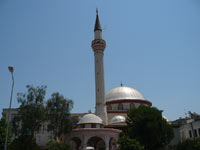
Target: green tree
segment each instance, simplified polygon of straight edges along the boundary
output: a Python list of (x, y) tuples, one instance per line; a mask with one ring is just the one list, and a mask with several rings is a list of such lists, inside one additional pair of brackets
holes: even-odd
[(140, 145), (140, 144), (136, 139), (132, 139), (125, 135), (120, 135), (120, 137), (118, 141), (119, 146), (119, 150), (144, 150), (144, 147)]
[[(15, 120), (15, 125), (20, 125), (15, 127), (17, 127), (17, 132), (14, 132), (23, 139), (23, 136), (26, 136), (28, 139), (23, 143), (27, 150), (32, 150), (33, 148), (33, 140), (35, 131), (37, 131), (40, 126), (45, 119), (45, 112), (44, 101), (46, 90), (46, 86), (37, 86), (36, 88), (32, 86), (28, 85), (27, 88), (27, 92), (23, 93), (18, 93), (17, 95), (17, 99), (20, 104), (20, 106), (18, 110), (18, 113), (14, 120)], [(24, 140), (19, 140), (22, 141)]]
[[(5, 119), (3, 118), (1, 118), (0, 123), (0, 150), (2, 149), (3, 150), (4, 148), (5, 140), (6, 136), (6, 132), (7, 124)], [(9, 127), (8, 136), (8, 140), (7, 145), (9, 146), (10, 145), (12, 136), (11, 130)]]
[(182, 142), (177, 145), (177, 150), (200, 150), (200, 138), (196, 139), (192, 140), (194, 139), (188, 139)]
[(47, 114), (46, 114), (48, 122), (49, 122), (48, 126), (48, 130), (51, 131), (53, 131), (54, 135), (54, 139), (56, 140), (60, 138), (62, 134), (65, 134), (70, 132), (72, 128), (73, 123), (73, 119), (70, 117), (70, 113), (73, 107), (73, 101), (65, 98), (60, 94), (58, 93), (53, 93), (50, 99), (48, 99), (46, 109)]
[(48, 150), (71, 150), (71, 146), (68, 144), (63, 143), (56, 141), (51, 141), (49, 142), (48, 142), (46, 146)]
[[(30, 135), (21, 135), (23, 136), (19, 136), (19, 137), (14, 139), (12, 143), (9, 145), (9, 149), (7, 150), (27, 150), (27, 146), (28, 145), (24, 144), (29, 142), (28, 140), (30, 139)], [(39, 146), (37, 146), (35, 139), (32, 139), (31, 148), (31, 150), (39, 150)]]
[(126, 119), (127, 125), (127, 131), (126, 133), (130, 138), (138, 140), (144, 146), (146, 150), (158, 150), (162, 149), (167, 146), (173, 137), (173, 130), (172, 128), (162, 116), (162, 115), (161, 111), (154, 107), (144, 106), (139, 106), (138, 108), (134, 108), (129, 110), (127, 116), (127, 121)]

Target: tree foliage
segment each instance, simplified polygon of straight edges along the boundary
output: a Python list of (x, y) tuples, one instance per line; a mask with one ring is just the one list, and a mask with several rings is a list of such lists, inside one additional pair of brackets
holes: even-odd
[(35, 131), (40, 127), (42, 123), (45, 119), (45, 112), (44, 101), (46, 90), (46, 86), (41, 86), (35, 87), (28, 85), (27, 88), (27, 92), (23, 93), (18, 93), (17, 95), (17, 99), (20, 104), (20, 106), (18, 110), (18, 113), (14, 120), (15, 120), (15, 125), (18, 125), (16, 134), (21, 137), (23, 136), (27, 136), (28, 140), (25, 141), (24, 145), (28, 146), (25, 148), (31, 150), (32, 148), (32, 143), (34, 136)]
[(27, 149), (27, 144), (25, 143), (31, 143), (29, 142), (30, 136), (31, 135), (23, 135), (19, 136), (20, 137), (14, 139), (12, 143), (10, 145), (8, 150), (35, 150), (39, 150), (39, 145), (38, 147), (34, 138), (32, 140), (30, 149), (28, 147)]
[[(1, 118), (0, 123), (0, 150), (2, 149), (3, 150), (4, 148), (6, 136), (6, 132), (7, 124), (5, 119), (3, 118)], [(11, 142), (12, 135), (10, 127), (9, 126), (8, 134), (8, 138), (7, 145), (9, 146)]]
[(196, 139), (192, 140), (194, 139), (188, 139), (182, 142), (177, 145), (177, 150), (200, 150), (200, 138)]
[(49, 144), (48, 142), (46, 146), (48, 150), (71, 150), (71, 146), (68, 144), (63, 143), (55, 141), (50, 141)]
[(126, 133), (130, 138), (138, 140), (142, 145), (144, 145), (146, 150), (159, 150), (163, 148), (170, 142), (173, 137), (173, 130), (172, 128), (162, 116), (162, 115), (161, 111), (156, 108), (147, 106), (139, 106), (138, 108), (134, 108), (129, 110), (127, 116), (127, 118), (128, 132)]
[(70, 132), (72, 128), (73, 122), (72, 118), (70, 117), (70, 113), (73, 107), (73, 101), (65, 98), (62, 95), (58, 93), (53, 93), (50, 99), (48, 99), (46, 109), (46, 113), (48, 121), (49, 121), (48, 128), (49, 131), (53, 131), (55, 140), (60, 137), (63, 133), (65, 134)]
[(144, 150), (144, 147), (140, 145), (140, 144), (136, 139), (132, 139), (125, 135), (121, 135), (118, 141), (119, 146), (119, 150)]
[(60, 94), (58, 93), (54, 93), (52, 94), (50, 99), (45, 103), (46, 86), (39, 86), (35, 87), (28, 85), (27, 87), (27, 91), (24, 93), (18, 93), (17, 95), (17, 99), (20, 105), (17, 115), (13, 120), (14, 122), (13, 126), (15, 127), (15, 134), (18, 138), (14, 140), (13, 145), (12, 143), (12, 148), (17, 148), (25, 150), (33, 150), (37, 149), (36, 143), (34, 138), (35, 132), (39, 130), (42, 125), (44, 124), (48, 126), (48, 130), (53, 132), (54, 136), (54, 139), (57, 140), (62, 135), (67, 133), (71, 131), (74, 119), (70, 118), (70, 113), (73, 106), (73, 101), (65, 98)]

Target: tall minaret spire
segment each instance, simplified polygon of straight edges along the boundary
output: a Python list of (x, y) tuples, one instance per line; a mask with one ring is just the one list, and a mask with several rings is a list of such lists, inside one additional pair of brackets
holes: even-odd
[(96, 20), (95, 25), (94, 32), (98, 30), (102, 32), (102, 31), (99, 19), (98, 14), (98, 9), (96, 9)]
[(96, 109), (95, 114), (101, 118), (103, 120), (104, 124), (107, 124), (107, 115), (105, 101), (105, 88), (104, 71), (104, 51), (106, 46), (106, 42), (102, 39), (102, 31), (99, 19), (98, 12), (98, 8), (96, 11), (96, 18), (94, 30), (94, 39), (92, 42), (92, 48), (94, 52), (95, 60), (95, 78), (96, 96)]

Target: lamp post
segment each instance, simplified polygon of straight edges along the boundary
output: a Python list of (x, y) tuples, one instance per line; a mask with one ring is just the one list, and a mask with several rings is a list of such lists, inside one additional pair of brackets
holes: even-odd
[(8, 133), (8, 131), (10, 123), (10, 115), (11, 109), (12, 99), (14, 84), (14, 78), (13, 74), (14, 70), (13, 66), (8, 66), (8, 68), (12, 76), (12, 86), (10, 98), (9, 110), (7, 119), (7, 123), (6, 136), (4, 148), (4, 150), (8, 149), (7, 148)]

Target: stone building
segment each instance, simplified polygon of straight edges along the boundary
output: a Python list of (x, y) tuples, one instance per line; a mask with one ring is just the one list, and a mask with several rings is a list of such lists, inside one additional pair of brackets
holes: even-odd
[(71, 136), (66, 138), (66, 142), (71, 140), (73, 150), (84, 150), (88, 149), (103, 150), (117, 150), (117, 142), (121, 129), (125, 128), (126, 126), (125, 120), (127, 115), (128, 109), (136, 107), (143, 105), (152, 106), (152, 103), (145, 98), (139, 91), (135, 89), (130, 87), (126, 87), (122, 85), (118, 87), (112, 89), (105, 94), (104, 66), (104, 51), (106, 47), (106, 41), (102, 37), (102, 31), (98, 14), (98, 11), (96, 15), (96, 20), (94, 30), (94, 39), (92, 42), (92, 48), (94, 53), (95, 73), (96, 103), (96, 107), (95, 114), (87, 114), (82, 117), (78, 123), (75, 129), (73, 129)]

